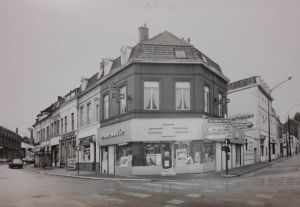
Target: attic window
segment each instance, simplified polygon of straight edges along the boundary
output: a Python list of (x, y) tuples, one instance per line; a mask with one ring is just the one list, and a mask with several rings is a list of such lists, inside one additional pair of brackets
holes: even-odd
[(186, 55), (184, 50), (175, 50), (175, 54), (176, 58), (181, 59), (187, 58), (186, 57)]

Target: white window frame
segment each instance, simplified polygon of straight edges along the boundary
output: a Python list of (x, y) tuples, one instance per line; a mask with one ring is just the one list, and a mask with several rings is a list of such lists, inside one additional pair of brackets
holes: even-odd
[(84, 106), (80, 106), (80, 126), (83, 127), (84, 125)]
[(104, 96), (103, 99), (103, 107), (104, 115), (103, 113), (104, 119), (108, 119), (109, 117), (109, 95), (108, 94)]
[[(178, 110), (190, 110), (191, 106), (190, 107), (191, 103), (191, 92), (190, 87), (191, 89), (190, 85), (191, 86), (190, 82), (186, 81), (179, 81), (175, 83), (175, 98), (176, 98), (175, 102), (176, 106), (175, 105), (177, 111)], [(184, 93), (185, 89), (189, 89), (189, 104), (187, 109), (184, 108)], [(180, 90), (181, 97), (180, 98), (180, 102), (182, 103), (181, 108), (177, 108), (177, 90)]]
[(119, 103), (120, 107), (119, 110), (120, 114), (123, 114), (127, 112), (127, 86), (125, 85), (121, 87), (120, 88), (120, 95), (123, 97), (120, 97), (120, 105)]
[(218, 107), (218, 114), (221, 118), (223, 115), (223, 104), (222, 100), (223, 98), (223, 94), (222, 93), (218, 93), (218, 102), (219, 100)]
[(204, 112), (209, 113), (210, 113), (210, 106), (209, 108), (210, 102), (210, 87), (206, 85), (204, 87)]
[(86, 118), (87, 122), (87, 126), (88, 125), (92, 123), (92, 108), (91, 103), (87, 103), (86, 112), (87, 113), (86, 116), (87, 120)]
[[(159, 110), (160, 106), (159, 108), (160, 100), (160, 96), (159, 81), (144, 81), (144, 110)], [(147, 106), (145, 102), (145, 88), (150, 88), (150, 109), (147, 109), (146, 106)], [(158, 88), (158, 98), (157, 109), (154, 109), (153, 106), (153, 101), (154, 97), (153, 99), (154, 90), (152, 89), (157, 88)]]

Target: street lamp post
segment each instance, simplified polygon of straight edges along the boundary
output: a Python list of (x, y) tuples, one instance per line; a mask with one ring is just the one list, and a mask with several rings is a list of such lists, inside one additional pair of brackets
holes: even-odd
[(270, 98), (271, 94), (275, 89), (283, 84), (288, 81), (292, 79), (291, 75), (290, 77), (289, 77), (285, 80), (281, 82), (275, 86), (269, 91), (268, 96), (269, 94), (268, 101), (268, 111), (267, 109), (268, 113), (268, 140), (269, 156), (269, 162), (271, 162), (271, 144), (270, 129)]
[(79, 144), (77, 147), (76, 145), (77, 157), (77, 173), (79, 176), (79, 151), (81, 150), (81, 146)]

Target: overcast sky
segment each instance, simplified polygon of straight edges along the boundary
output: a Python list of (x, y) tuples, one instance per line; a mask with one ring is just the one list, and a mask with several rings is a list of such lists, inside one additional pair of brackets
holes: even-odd
[[(72, 89), (79, 86), (81, 77), (89, 77), (98, 71), (100, 60), (104, 57), (116, 57), (120, 55), (120, 49), (122, 45), (134, 46), (138, 41), (138, 27), (146, 23), (149, 28), (150, 37), (167, 30), (179, 37), (191, 38), (191, 43), (220, 65), (225, 75), (232, 81), (260, 74), (271, 88), (292, 74), (293, 79), (275, 90), (273, 94), (275, 108), (283, 121), (289, 109), (300, 102), (300, 1), (296, 0), (159, 0), (120, 0), (116, 1), (82, 0), (0, 0), (0, 85), (1, 91), (0, 124), (14, 131), (17, 126), (22, 135), (28, 135), (27, 128), (32, 126), (38, 113), (57, 100), (57, 96), (63, 96)], [(300, 106), (290, 113), (300, 110)]]

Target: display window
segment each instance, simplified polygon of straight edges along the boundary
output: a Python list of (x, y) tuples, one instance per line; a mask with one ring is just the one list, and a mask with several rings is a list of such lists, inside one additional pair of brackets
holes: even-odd
[(85, 162), (89, 162), (91, 157), (90, 154), (91, 153), (90, 150), (90, 145), (85, 145), (83, 146), (82, 155), (82, 161)]
[(116, 151), (117, 155), (116, 162), (116, 166), (125, 167), (131, 167), (132, 165), (132, 151), (131, 146), (118, 146)]
[(161, 148), (161, 144), (157, 143), (153, 144), (153, 143), (149, 144), (144, 144), (144, 149), (146, 162), (146, 166), (161, 166), (162, 164), (162, 157)]
[(176, 166), (192, 165), (197, 164), (214, 163), (215, 161), (216, 150), (215, 146), (215, 142), (192, 141), (191, 141), (189, 142), (176, 142), (174, 145), (175, 155), (175, 162)]

